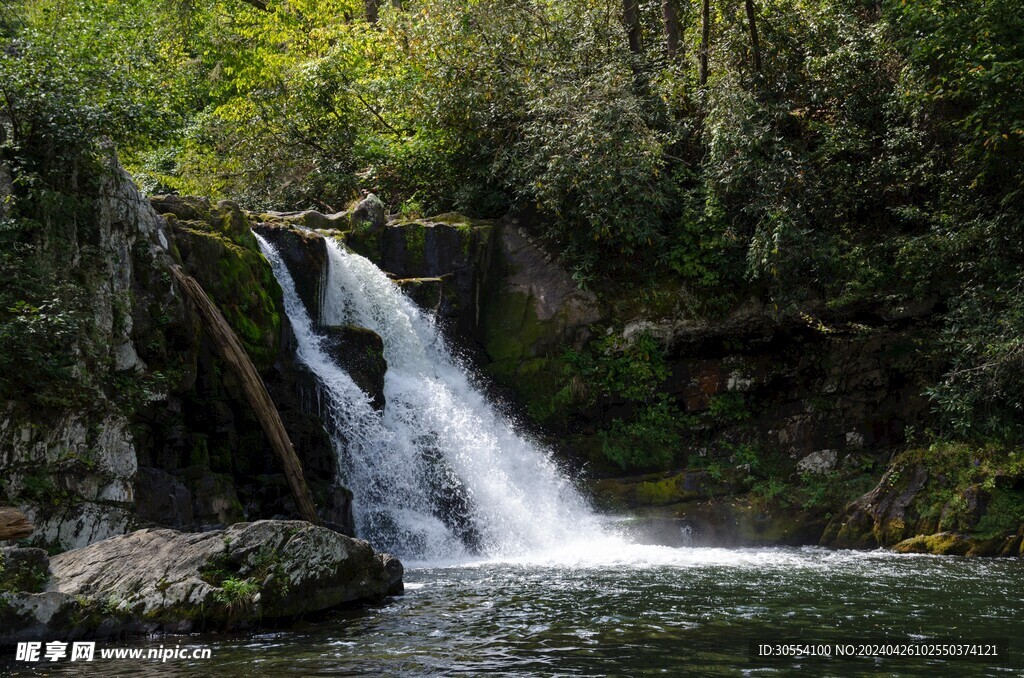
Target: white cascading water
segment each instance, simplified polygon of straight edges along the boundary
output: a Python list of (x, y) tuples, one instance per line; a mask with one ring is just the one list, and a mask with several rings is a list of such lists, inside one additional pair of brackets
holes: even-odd
[(297, 294), (289, 271), (272, 245), (256, 236), (284, 291), (285, 307), (296, 335), (298, 357), (321, 381), (326, 418), (334, 428), (345, 484), (354, 491), (354, 511), (359, 535), (372, 541), (376, 547), (419, 560), (454, 560), (473, 554), (503, 558), (560, 548), (567, 543), (603, 535), (599, 519), (545, 451), (521, 433), (483, 395), (448, 348), (432, 318), (413, 303), (369, 260), (346, 251), (330, 238), (326, 239), (329, 257), (328, 280), (322, 317), (325, 325), (354, 324), (374, 330), (382, 337), (388, 367), (385, 379), (386, 406), (383, 414), (372, 409), (369, 398), (326, 353), (307, 311)]

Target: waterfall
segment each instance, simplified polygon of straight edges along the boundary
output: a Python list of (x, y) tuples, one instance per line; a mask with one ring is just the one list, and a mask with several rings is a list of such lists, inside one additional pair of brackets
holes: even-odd
[(432, 316), (419, 309), (374, 263), (343, 248), (327, 237), (328, 275), (322, 319), (325, 325), (353, 324), (372, 329), (382, 337), (388, 367), (385, 379), (386, 407), (382, 413), (373, 409), (369, 398), (328, 355), (305, 306), (298, 297), (292, 277), (274, 247), (256, 235), (284, 292), (285, 308), (296, 334), (298, 359), (319, 377), (326, 422), (332, 430), (345, 484), (353, 491), (357, 533), (378, 547), (406, 557), (423, 560), (456, 559), (476, 554), (492, 557), (509, 557), (558, 547), (586, 536), (602, 534), (598, 519), (546, 450), (521, 432), (486, 398), (445, 342)]

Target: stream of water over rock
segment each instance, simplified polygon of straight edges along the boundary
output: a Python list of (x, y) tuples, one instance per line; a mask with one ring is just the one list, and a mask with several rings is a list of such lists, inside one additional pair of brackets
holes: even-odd
[(380, 549), (414, 561), (451, 561), (473, 554), (509, 557), (579, 541), (609, 538), (602, 523), (544, 449), (518, 430), (514, 423), (491, 404), (447, 344), (431, 316), (420, 310), (375, 264), (327, 239), (328, 269), (322, 321), (324, 325), (359, 325), (380, 334), (388, 367), (385, 378), (386, 406), (382, 414), (372, 408), (368, 397), (329, 356), (285, 264), (269, 242), (259, 240), (283, 289), (286, 308), (297, 339), (298, 358), (319, 377), (323, 409), (334, 435), (344, 482), (353, 491), (357, 533)]

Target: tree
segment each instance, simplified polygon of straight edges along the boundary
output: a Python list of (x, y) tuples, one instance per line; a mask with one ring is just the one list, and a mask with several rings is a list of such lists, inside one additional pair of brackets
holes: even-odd
[(710, 0), (702, 0), (701, 17), (701, 40), (699, 58), (699, 83), (702, 87), (706, 86), (708, 78), (710, 42)]
[(676, 4), (676, 0), (662, 0), (662, 11), (666, 41), (666, 46), (668, 55), (671, 60), (680, 60), (682, 57), (682, 42), (681, 29)]
[[(383, 0), (364, 0), (365, 14), (367, 21), (371, 23), (377, 23), (379, 19), (379, 10)], [(391, 0), (392, 6), (396, 9), (402, 9), (402, 0)]]
[(753, 66), (755, 71), (760, 71), (761, 67), (761, 59), (755, 9), (754, 0), (745, 0), (745, 5), (751, 44), (752, 58)]
[(643, 50), (642, 33), (641, 29), (638, 4), (639, 0), (623, 0), (623, 22), (626, 27), (630, 51), (635, 54), (640, 54)]

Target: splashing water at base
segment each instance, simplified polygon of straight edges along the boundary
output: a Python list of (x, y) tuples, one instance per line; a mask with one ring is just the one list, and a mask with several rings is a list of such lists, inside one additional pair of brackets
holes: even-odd
[(385, 379), (386, 409), (379, 414), (348, 374), (328, 356), (282, 259), (268, 242), (257, 236), (284, 292), (285, 307), (297, 338), (299, 359), (318, 376), (322, 389), (323, 409), (334, 431), (346, 485), (354, 492), (354, 510), (358, 533), (381, 549), (420, 561), (461, 560), (474, 553), (490, 558), (519, 558), (525, 553), (564, 549), (567, 543), (606, 538), (599, 519), (545, 450), (516, 430), (512, 422), (489, 403), (448, 348), (432, 318), (418, 309), (379, 268), (363, 257), (345, 251), (331, 239), (326, 239), (329, 261), (323, 318), (326, 325), (354, 324), (372, 329), (382, 337), (388, 367)]

